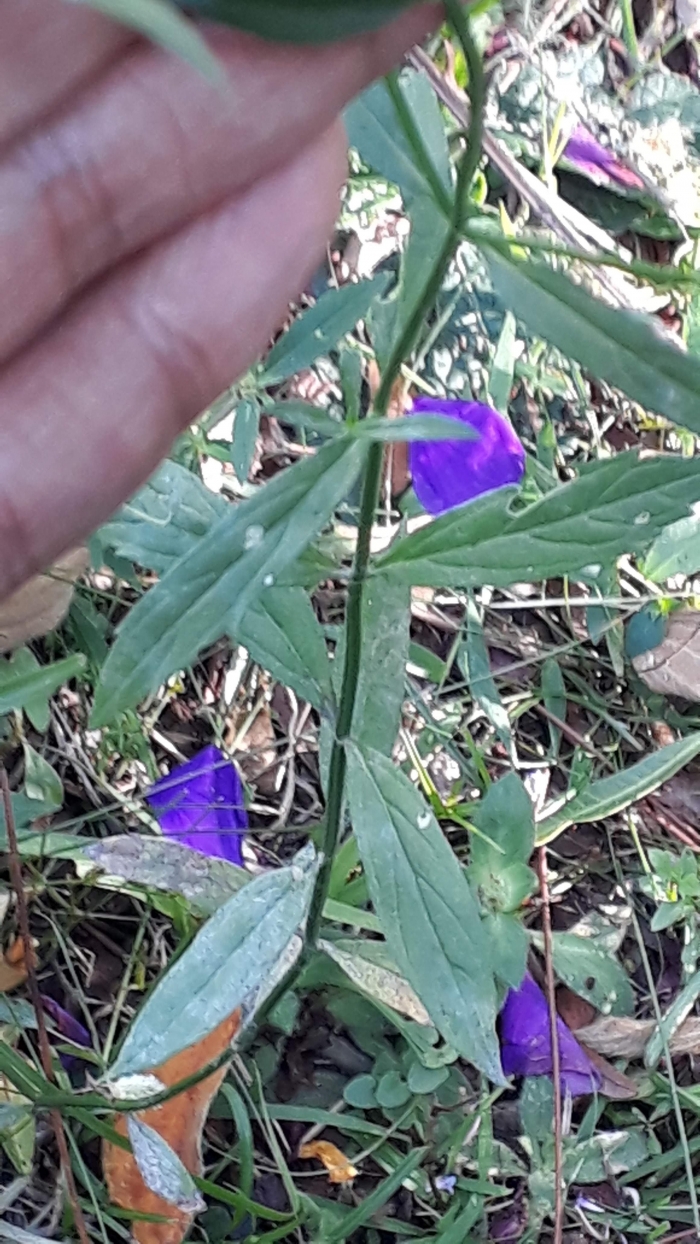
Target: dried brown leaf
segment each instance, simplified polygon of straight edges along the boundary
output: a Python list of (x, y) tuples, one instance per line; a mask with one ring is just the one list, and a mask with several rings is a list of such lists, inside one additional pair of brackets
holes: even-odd
[(359, 1173), (342, 1151), (332, 1143), (323, 1141), (316, 1141), (302, 1146), (299, 1151), (299, 1156), (303, 1159), (318, 1159), (323, 1165), (328, 1173), (329, 1183), (344, 1183), (352, 1181)]
[[(122, 1208), (145, 1214), (160, 1214), (168, 1221), (156, 1222), (133, 1221), (132, 1232), (137, 1244), (181, 1244), (194, 1216), (168, 1203), (146, 1187), (132, 1153), (107, 1140), (103, 1146), (103, 1169), (111, 1201)], [(178, 1156), (192, 1175), (202, 1174), (201, 1137), (211, 1103), (226, 1073), (226, 1066), (158, 1106), (140, 1113), (139, 1118), (158, 1133)], [(181, 1051), (151, 1073), (165, 1086), (171, 1087), (199, 1071), (222, 1054), (230, 1045), (240, 1026), (241, 1012), (237, 1010), (211, 1033), (196, 1044)], [(119, 1114), (113, 1120), (114, 1129), (123, 1137), (128, 1136), (125, 1115)]]
[(639, 1093), (639, 1087), (636, 1081), (626, 1075), (613, 1066), (603, 1055), (592, 1049), (580, 1040), (580, 1032), (577, 1036), (583, 1049), (601, 1076), (600, 1093), (613, 1100), (627, 1100), (637, 1097)]
[(664, 638), (658, 646), (635, 657), (632, 662), (635, 670), (650, 690), (666, 695), (674, 695), (695, 701), (700, 700), (700, 611), (683, 609), (671, 615)]
[(582, 998), (567, 986), (561, 986), (557, 989), (556, 998), (557, 1010), (559, 1015), (573, 1033), (590, 1024), (595, 1020), (597, 1013), (596, 1008), (589, 1002)]
[(10, 651), (34, 638), (42, 636), (55, 629), (67, 613), (73, 594), (75, 581), (86, 570), (89, 563), (89, 556), (86, 548), (81, 547), (65, 554), (50, 570), (31, 579), (0, 605), (0, 652)]
[(0, 992), (8, 992), (26, 981), (28, 973), (28, 967), (23, 938), (17, 938), (4, 953), (0, 953)]
[[(630, 1059), (642, 1057), (647, 1045), (657, 1026), (654, 1020), (638, 1020), (624, 1017), (600, 1016), (591, 1024), (577, 1031), (577, 1039), (589, 1049), (608, 1056)], [(672, 1056), (700, 1053), (700, 1019), (694, 1017), (686, 1020), (672, 1036), (669, 1044)]]

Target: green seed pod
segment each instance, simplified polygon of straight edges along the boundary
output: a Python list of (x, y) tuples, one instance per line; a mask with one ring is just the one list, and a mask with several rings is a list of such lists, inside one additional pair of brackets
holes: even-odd
[(183, 6), (205, 16), (273, 40), (301, 43), (317, 43), (334, 41), (376, 28), (396, 17), (413, 0), (184, 0)]

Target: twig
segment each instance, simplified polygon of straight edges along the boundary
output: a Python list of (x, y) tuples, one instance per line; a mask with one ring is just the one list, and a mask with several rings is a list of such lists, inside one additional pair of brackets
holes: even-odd
[(549, 1013), (552, 1054), (552, 1072), (554, 1095), (554, 1176), (555, 1184), (553, 1244), (562, 1244), (564, 1204), (563, 1200), (562, 1111), (559, 1046), (552, 946), (552, 934), (550, 900), (547, 875), (547, 848), (543, 846), (538, 849), (538, 869), (542, 907), (542, 919), (546, 980), (546, 990)]
[[(36, 1014), (39, 1050), (44, 1075), (49, 1083), (55, 1083), (46, 1022), (33, 957), (27, 906), (24, 893), (22, 874), (8, 778), (4, 765), (0, 762), (0, 779), (7, 837), (10, 877), (16, 894), (19, 926), (24, 950), (30, 996)], [(62, 1172), (78, 1235), (82, 1244), (90, 1243), (73, 1175), (66, 1136), (61, 1115), (57, 1109), (50, 1109), (49, 1114), (56, 1140)]]

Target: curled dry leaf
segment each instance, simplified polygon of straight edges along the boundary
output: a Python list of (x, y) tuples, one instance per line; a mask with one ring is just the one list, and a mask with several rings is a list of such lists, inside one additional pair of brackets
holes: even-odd
[(0, 652), (8, 651), (21, 646), (31, 639), (42, 636), (55, 629), (67, 613), (73, 595), (75, 581), (89, 566), (89, 555), (86, 548), (81, 547), (66, 554), (46, 572), (31, 579), (0, 605)]
[(359, 1173), (342, 1151), (332, 1143), (323, 1141), (317, 1141), (300, 1146), (299, 1154), (301, 1159), (318, 1159), (326, 1169), (330, 1183), (344, 1183), (352, 1181)]
[[(172, 1206), (146, 1186), (132, 1153), (107, 1140), (103, 1146), (103, 1169), (111, 1201), (122, 1208), (144, 1214), (160, 1215), (167, 1221), (159, 1222), (134, 1221), (131, 1232), (138, 1244), (180, 1244), (193, 1221), (193, 1212)], [(211, 1103), (226, 1073), (226, 1066), (222, 1068), (158, 1106), (140, 1113), (139, 1120), (155, 1131), (166, 1142), (192, 1175), (202, 1175), (201, 1137)], [(165, 1087), (171, 1087), (193, 1075), (224, 1053), (240, 1028), (241, 1010), (237, 1010), (200, 1042), (181, 1051), (152, 1072)], [(128, 1137), (125, 1115), (119, 1113), (114, 1120), (115, 1130), (123, 1137)]]
[[(643, 1057), (647, 1044), (657, 1028), (655, 1020), (638, 1020), (626, 1017), (600, 1016), (591, 1024), (578, 1030), (576, 1037), (590, 1049), (607, 1056), (630, 1059)], [(671, 1037), (669, 1044), (672, 1056), (700, 1053), (700, 1019), (694, 1017), (686, 1020)]]
[(4, 953), (0, 953), (0, 992), (2, 993), (10, 991), (26, 981), (28, 973), (27, 957), (25, 950), (25, 946), (22, 938), (17, 938)]
[(651, 691), (666, 695), (675, 695), (691, 701), (700, 700), (700, 610), (682, 609), (670, 616), (665, 636), (659, 645), (642, 653), (633, 659), (634, 669)]

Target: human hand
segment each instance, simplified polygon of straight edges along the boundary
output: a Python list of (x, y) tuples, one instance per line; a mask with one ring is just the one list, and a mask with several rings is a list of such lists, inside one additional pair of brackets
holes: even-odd
[(345, 143), (338, 115), (351, 97), (389, 68), (428, 28), (436, 9), (423, 4), (383, 31), (330, 47), (301, 49), (268, 44), (229, 30), (213, 30), (210, 40), (226, 71), (227, 87), (213, 86), (189, 67), (87, 9), (57, 0), (13, 0), (4, 7), (0, 70), (0, 598), (96, 527), (150, 475), (178, 432), (255, 360), (313, 271), (335, 220), (345, 169)]

